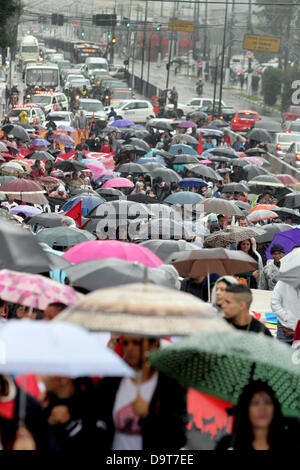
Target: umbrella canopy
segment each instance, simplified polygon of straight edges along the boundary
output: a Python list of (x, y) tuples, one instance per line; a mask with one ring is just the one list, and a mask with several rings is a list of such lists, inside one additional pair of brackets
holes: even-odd
[[(171, 145), (169, 149), (170, 154), (174, 155), (178, 155), (179, 151), (186, 155), (197, 155), (197, 154), (196, 150), (192, 147), (188, 145), (182, 144), (173, 144), (175, 145)], [(198, 164), (198, 161), (197, 162)]]
[(33, 160), (51, 161), (54, 162), (55, 160), (55, 159), (49, 152), (43, 151), (34, 151), (30, 153), (24, 157)]
[(271, 143), (272, 142), (272, 138), (268, 131), (264, 129), (258, 129), (254, 128), (247, 134), (247, 138), (254, 141), (259, 142)]
[(242, 168), (246, 166), (249, 166), (249, 162), (244, 158), (240, 158), (238, 159), (234, 159), (231, 164), (232, 164), (233, 167), (240, 167)]
[(199, 162), (199, 160), (196, 155), (186, 155), (183, 154), (175, 156), (174, 160), (172, 160), (172, 165), (182, 165), (194, 163), (192, 164), (198, 164)]
[(73, 127), (66, 125), (59, 125), (58, 127), (57, 125), (57, 130), (61, 130), (69, 132), (75, 132), (75, 129)]
[(215, 248), (220, 247), (224, 247), (228, 246), (233, 243), (237, 243), (250, 238), (265, 234), (264, 230), (256, 227), (242, 227), (234, 226), (232, 227), (221, 230), (206, 237), (205, 242), (205, 247), (211, 247)]
[(256, 269), (257, 265), (256, 261), (251, 257), (243, 252), (239, 251), (228, 250), (223, 248), (207, 248), (209, 249), (195, 250), (190, 252), (174, 253), (167, 262), (172, 263), (182, 277), (190, 277), (194, 278), (202, 276), (207, 276), (208, 273), (212, 274), (213, 273), (221, 276), (226, 275), (232, 275), (244, 272), (253, 271)]
[(102, 218), (113, 219), (118, 218), (124, 220), (125, 219), (148, 218), (151, 214), (151, 213), (147, 206), (144, 204), (139, 203), (135, 201), (126, 200), (120, 199), (122, 200), (116, 200), (103, 203), (100, 208), (99, 206), (89, 213), (89, 218)]
[(180, 123), (179, 123), (178, 127), (181, 128), (195, 128), (198, 126), (192, 121), (184, 121)]
[(10, 181), (17, 180), (17, 177), (10, 175), (12, 176), (0, 176), (0, 182), (1, 186), (2, 184), (7, 182)]
[(209, 153), (215, 156), (224, 156), (232, 159), (233, 158), (239, 158), (239, 155), (234, 149), (230, 148), (211, 148), (213, 149), (209, 149), (205, 152)]
[(60, 180), (57, 179), (51, 176), (45, 176), (47, 177), (42, 177), (36, 178), (36, 181), (41, 185), (47, 189), (47, 191), (50, 191), (56, 188), (60, 185)]
[(262, 155), (268, 153), (263, 149), (259, 148), (255, 147), (257, 148), (252, 148), (245, 150), (244, 154), (251, 156), (258, 155)]
[(94, 331), (105, 331), (150, 337), (160, 337), (174, 335), (184, 335), (189, 334), (193, 331), (210, 331), (215, 328), (218, 332), (228, 330), (229, 326), (224, 320), (216, 316), (215, 311), (209, 305), (202, 302), (190, 294), (147, 283), (125, 285), (117, 288), (101, 289), (89, 294), (73, 308), (67, 309), (55, 318), (54, 322), (65, 321), (77, 324)]
[(194, 206), (194, 210), (204, 210), (206, 214), (211, 214), (211, 213), (227, 215), (228, 216), (242, 216), (243, 214), (241, 210), (236, 206), (235, 202), (231, 201), (227, 201), (223, 199), (217, 198), (209, 198), (204, 200), (199, 208), (195, 207)]
[(247, 216), (247, 219), (251, 222), (256, 222), (265, 220), (269, 220), (274, 218), (278, 218), (278, 214), (275, 213), (275, 212), (268, 210), (257, 210)]
[(99, 196), (86, 196), (80, 195), (67, 201), (61, 208), (62, 211), (67, 212), (79, 202), (81, 201), (81, 213), (84, 217), (88, 215), (92, 210), (96, 208), (103, 203), (106, 201)]
[(299, 181), (294, 177), (288, 174), (276, 174), (277, 179), (278, 179), (285, 185), (299, 184)]
[(1, 172), (4, 173), (9, 173), (13, 174), (16, 171), (23, 175), (24, 171), (24, 168), (19, 164), (15, 162), (9, 162), (1, 165)]
[(33, 206), (25, 205), (19, 205), (10, 209), (10, 213), (13, 214), (17, 215), (20, 213), (24, 214), (27, 217), (42, 213), (41, 209), (39, 209)]
[(64, 160), (66, 161), (62, 161), (55, 163), (55, 168), (58, 169), (62, 170), (64, 172), (81, 171), (79, 170), (89, 169), (86, 165), (78, 161), (74, 160)]
[(45, 212), (47, 213), (42, 213), (34, 216), (29, 219), (28, 224), (32, 226), (37, 225), (47, 228), (57, 227), (61, 226), (63, 221), (66, 219), (71, 219), (63, 214), (59, 214), (54, 212), (52, 213)]
[(126, 164), (122, 164), (116, 168), (117, 171), (122, 174), (142, 174), (147, 172), (147, 168), (146, 168), (142, 165), (135, 163), (124, 163)]
[(275, 208), (272, 210), (280, 216), (278, 217), (284, 218), (291, 217), (293, 222), (297, 224), (300, 224), (300, 212), (296, 210), (287, 208)]
[(176, 134), (173, 138), (171, 142), (172, 146), (174, 144), (184, 143), (190, 145), (196, 145), (198, 144), (198, 140), (193, 136), (188, 134)]
[(280, 280), (288, 284), (293, 286), (294, 288), (299, 289), (300, 283), (300, 248), (296, 248), (292, 250), (292, 251), (282, 258), (280, 262), (279, 279)]
[(47, 205), (48, 201), (44, 195), (42, 194), (46, 192), (39, 184), (34, 181), (28, 180), (22, 178), (4, 183), (0, 187), (0, 194), (10, 194), (15, 195), (15, 198), (19, 200), (35, 204), (43, 204)]
[(97, 259), (116, 258), (133, 262), (135, 261), (150, 267), (158, 267), (164, 263), (154, 254), (146, 248), (136, 244), (122, 242), (115, 240), (106, 240), (97, 241), (90, 241), (81, 243), (71, 248), (63, 254), (63, 258), (72, 263), (77, 263)]
[(251, 180), (257, 176), (262, 175), (268, 175), (269, 173), (266, 169), (261, 167), (262, 166), (258, 166), (251, 164), (249, 164), (243, 167), (243, 171), (245, 172), (247, 181), (248, 180)]
[(266, 186), (282, 188), (284, 187), (284, 184), (274, 176), (272, 175), (262, 175), (254, 177), (248, 183), (249, 186)]
[(141, 245), (149, 249), (154, 253), (161, 259), (165, 262), (173, 253), (181, 251), (189, 251), (197, 249), (196, 246), (184, 240), (148, 240), (141, 243)]
[(96, 190), (96, 194), (97, 193), (102, 197), (106, 199), (110, 198), (111, 197), (124, 197), (124, 193), (121, 191), (117, 189), (113, 188), (100, 188)]
[(207, 126), (207, 128), (212, 129), (218, 129), (223, 128), (228, 126), (228, 124), (225, 120), (219, 119), (218, 119), (211, 121)]
[(26, 319), (21, 321), (17, 320), (10, 320), (0, 329), (0, 340), (5, 348), (5, 362), (1, 362), (0, 369), (1, 373), (12, 374), (24, 374), (28, 373), (77, 378), (75, 377), (102, 376), (134, 376), (133, 370), (115, 353), (100, 343), (98, 339), (82, 328), (67, 323), (43, 322), (37, 322)]
[(188, 167), (189, 171), (194, 174), (198, 176), (202, 176), (202, 177), (218, 181), (222, 181), (222, 177), (215, 171), (213, 169), (206, 166), (202, 164), (198, 164), (192, 167)]
[(278, 202), (278, 206), (288, 208), (292, 208), (297, 209), (295, 208), (300, 208), (300, 193), (294, 193), (286, 195)]
[(126, 178), (118, 177), (116, 177), (105, 182), (102, 186), (102, 188), (129, 188), (134, 187), (134, 186), (133, 182)]
[(260, 157), (252, 156), (247, 156), (249, 157), (244, 157), (247, 161), (255, 165), (260, 165), (258, 166), (266, 165), (266, 166), (270, 165), (270, 161), (269, 163), (266, 159)]
[(171, 126), (171, 121), (166, 119), (167, 120), (157, 119), (152, 119), (147, 122), (147, 127), (152, 127), (158, 129), (164, 130), (168, 130), (173, 131), (172, 124)]
[(284, 247), (285, 251), (286, 255), (287, 254), (292, 251), (294, 247), (296, 247), (300, 246), (300, 230), (299, 228), (295, 228), (290, 230), (275, 234), (271, 244), (269, 246), (266, 251), (266, 254), (268, 259), (272, 259), (271, 250), (272, 246), (275, 244), (280, 244)]
[(4, 269), (0, 271), (0, 297), (5, 301), (23, 305), (33, 308), (44, 310), (50, 303), (57, 302), (65, 303), (67, 305), (72, 305), (79, 300), (83, 296), (72, 288), (54, 281), (38, 274), (29, 274), (24, 272), (20, 272)]
[[(164, 168), (158, 168), (154, 170), (153, 170), (150, 172), (149, 173), (152, 178), (156, 178), (157, 176), (161, 176), (166, 183), (178, 182), (181, 181), (182, 178), (174, 171), (170, 169)], [(1, 186), (0, 188), (1, 190)]]
[(198, 119), (204, 121), (204, 122), (208, 120), (208, 115), (206, 113), (199, 111), (194, 111), (188, 115), (191, 117), (189, 118), (193, 119), (197, 118)]
[(43, 139), (35, 139), (31, 141), (31, 145), (37, 147), (41, 147), (48, 146), (52, 145), (47, 140)]
[(199, 178), (184, 178), (177, 184), (181, 187), (191, 188), (195, 187), (198, 188), (202, 186), (208, 186), (208, 184), (203, 180)]
[(147, 222), (142, 223), (138, 232), (141, 239), (173, 239), (180, 240), (184, 239), (189, 240), (193, 240), (197, 234), (193, 232), (192, 228), (185, 224), (184, 221), (179, 221), (178, 219), (166, 218), (161, 218), (159, 219), (154, 219)]
[(266, 211), (272, 210), (277, 208), (279, 207), (274, 204), (259, 204), (253, 207), (249, 210), (249, 213), (252, 213), (259, 210), (268, 210)]
[(112, 122), (109, 126), (117, 127), (118, 128), (125, 127), (129, 127), (134, 125), (134, 122), (133, 122), (129, 120), (122, 119), (120, 120), (116, 120)]
[(259, 243), (264, 243), (271, 242), (276, 234), (278, 233), (287, 231), (292, 229), (294, 228), (290, 225), (286, 224), (281, 224), (277, 223), (279, 224), (268, 224), (263, 227), (263, 228), (266, 233), (256, 238), (256, 242)]
[(80, 287), (89, 291), (127, 284), (136, 283), (145, 278), (148, 282), (171, 288), (174, 287), (166, 272), (162, 271), (158, 268), (145, 268), (145, 265), (137, 262), (131, 262), (113, 258), (101, 260), (93, 260), (77, 264), (70, 266), (64, 270), (72, 286)]
[[(215, 162), (231, 162), (232, 159), (224, 156), (213, 156), (208, 158), (210, 159), (208, 160)], [(235, 160), (235, 164), (236, 162), (237, 161), (239, 160)], [(245, 164), (246, 166), (246, 163)], [(230, 172), (230, 169), (229, 170)]]
[(243, 201), (237, 200), (235, 200), (234, 203), (237, 207), (243, 210), (248, 210), (252, 207), (251, 206), (250, 204)]
[(192, 205), (196, 204), (204, 199), (200, 194), (195, 193), (188, 191), (179, 191), (168, 196), (164, 201), (164, 203), (172, 204), (185, 205)]
[(54, 133), (53, 140), (56, 142), (63, 145), (71, 147), (74, 146), (75, 142), (73, 138), (71, 136), (61, 133), (56, 133), (55, 135)]
[(154, 367), (189, 387), (195, 388), (205, 393), (236, 404), (244, 388), (252, 378), (266, 382), (272, 387), (281, 406), (281, 411), (285, 416), (294, 417), (300, 417), (300, 409), (299, 396), (300, 380), (299, 367), (292, 358), (293, 352), (290, 347), (265, 335), (258, 334), (253, 332), (243, 332), (232, 330), (230, 332), (218, 333), (211, 332), (203, 333), (185, 339), (169, 347), (152, 352), (150, 356), (150, 361)]
[(72, 198), (78, 196), (89, 196), (96, 197), (100, 195), (95, 191), (91, 189), (89, 189), (77, 187), (70, 192), (70, 196), (71, 194)]
[(8, 152), (8, 149), (4, 142), (0, 141), (0, 152)]
[(160, 162), (149, 162), (145, 163), (141, 162), (139, 163), (148, 171), (146, 172), (151, 172), (151, 171), (156, 169), (159, 168), (164, 168), (166, 165)]
[(13, 135), (15, 138), (26, 141), (30, 141), (30, 138), (28, 134), (24, 128), (18, 125), (8, 124), (7, 124), (2, 127), (3, 132), (4, 132), (7, 134)]
[(95, 240), (95, 236), (85, 230), (81, 230), (74, 227), (57, 227), (55, 228), (49, 228), (40, 230), (36, 235), (37, 241), (45, 243), (51, 247), (60, 246), (67, 247), (71, 247), (79, 243), (91, 240)]
[(238, 183), (230, 183), (228, 184), (224, 184), (221, 191), (223, 193), (235, 193), (233, 192), (247, 193), (250, 191), (247, 185), (246, 184)]
[(45, 272), (49, 270), (49, 262), (47, 257), (37, 242), (35, 237), (29, 231), (19, 227), (12, 223), (1, 220), (0, 231), (0, 244), (1, 248), (0, 263), (1, 268), (7, 268), (19, 271), (25, 271), (31, 273)]
[(148, 145), (149, 144), (140, 138), (137, 138), (131, 137), (129, 141), (128, 140), (129, 144), (130, 144), (144, 150), (145, 152), (149, 152), (151, 149), (152, 148)]

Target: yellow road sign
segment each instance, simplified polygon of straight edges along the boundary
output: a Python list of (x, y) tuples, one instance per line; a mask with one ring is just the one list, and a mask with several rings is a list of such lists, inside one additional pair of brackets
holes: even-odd
[(243, 49), (267, 52), (271, 52), (278, 53), (280, 49), (281, 38), (271, 36), (257, 35), (246, 34), (244, 37)]
[(169, 20), (168, 29), (170, 31), (179, 31), (190, 32), (194, 32), (194, 23), (193, 21), (179, 20), (175, 19), (171, 19)]

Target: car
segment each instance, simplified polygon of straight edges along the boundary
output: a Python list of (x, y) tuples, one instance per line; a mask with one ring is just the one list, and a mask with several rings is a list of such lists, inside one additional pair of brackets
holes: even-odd
[(95, 69), (91, 75), (90, 74), (90, 79), (92, 83), (96, 83), (98, 80), (99, 82), (104, 78), (108, 78), (107, 71), (102, 69)]
[[(219, 105), (218, 107), (218, 102), (215, 102), (215, 108), (213, 108), (213, 105), (205, 106), (202, 107), (198, 110), (208, 115), (208, 121), (212, 120), (214, 115), (215, 120), (216, 119), (224, 119), (224, 121), (228, 122), (232, 121), (231, 120), (234, 116), (236, 112), (233, 107), (227, 107), (221, 106), (221, 112), (219, 115), (218, 111)], [(192, 113), (195, 111), (188, 113), (187, 113), (186, 117), (188, 121), (189, 120), (193, 118)]]
[(85, 78), (82, 74), (78, 73), (70, 72), (72, 73), (67, 73), (65, 76), (65, 81), (67, 82), (74, 79), (76, 80), (77, 79), (85, 79)]
[[(185, 104), (178, 103), (177, 108), (177, 113), (179, 118), (186, 114), (197, 110), (198, 111), (204, 106), (209, 106), (213, 105), (213, 98), (193, 97), (195, 98), (192, 98)], [(222, 100), (222, 106), (226, 106), (224, 102)]]
[(287, 163), (297, 168), (300, 168), (300, 140), (299, 142), (295, 142), (291, 143), (291, 144), (286, 151), (283, 156), (283, 160)]
[(24, 111), (27, 113), (29, 124), (42, 124), (45, 120), (45, 114), (42, 109), (35, 104), (26, 104), (22, 105), (15, 105), (9, 110), (8, 115), (9, 119), (12, 124), (16, 124), (19, 120), (19, 116), (22, 111)]
[(132, 93), (133, 92), (129, 89), (116, 89), (112, 91), (111, 98), (111, 103), (115, 103), (119, 101), (130, 100), (133, 98)]
[(81, 98), (78, 103), (79, 105), (79, 111), (82, 110), (84, 111), (88, 121), (90, 121), (94, 117), (95, 120), (99, 120), (106, 124), (107, 118), (105, 110), (101, 101), (96, 99)]
[(231, 121), (231, 129), (236, 132), (246, 132), (252, 129), (253, 126), (255, 122), (260, 120), (258, 113), (256, 111), (248, 110), (238, 110), (235, 115)]
[(92, 86), (89, 80), (88, 80), (84, 78), (78, 79), (80, 78), (76, 78), (71, 80), (71, 79), (65, 83), (64, 89), (67, 91), (71, 88), (77, 88), (81, 90), (82, 90), (85, 85), (87, 89), (89, 91), (93, 90), (92, 89)]
[[(145, 123), (150, 119), (155, 118), (154, 110), (152, 105), (149, 101), (143, 100), (129, 99), (131, 100), (124, 100), (113, 104), (113, 108), (117, 114), (117, 119), (128, 119), (136, 123)], [(109, 112), (109, 108), (106, 108), (108, 112)]]
[(123, 66), (118, 66), (120, 67), (115, 67), (115, 69), (110, 71), (110, 75), (115, 78), (124, 79), (126, 78), (126, 68)]
[(50, 92), (38, 92), (31, 96), (31, 102), (41, 106), (45, 113), (53, 111), (67, 111), (69, 107), (68, 99), (64, 93), (54, 92), (56, 93)]
[(58, 111), (56, 112), (52, 112), (48, 114), (46, 119), (44, 123), (43, 122), (43, 127), (45, 127), (48, 121), (49, 122), (51, 118), (57, 126), (64, 125), (73, 127), (74, 125), (74, 115), (72, 112), (68, 111)]
[(118, 80), (111, 77), (112, 78), (106, 79), (102, 79), (101, 82), (101, 87), (104, 88), (108, 88), (111, 90), (118, 88), (121, 89), (127, 89), (128, 87), (127, 83), (123, 81)]
[(291, 145), (292, 143), (296, 142), (300, 142), (300, 133), (281, 132), (283, 133), (277, 133), (276, 132), (273, 146), (276, 153), (279, 157), (284, 157), (285, 154), (288, 149)]

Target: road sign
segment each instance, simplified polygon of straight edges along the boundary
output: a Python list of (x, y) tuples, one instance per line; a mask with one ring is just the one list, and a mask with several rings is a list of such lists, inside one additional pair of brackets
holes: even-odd
[(243, 49), (249, 50), (253, 50), (267, 52), (271, 52), (278, 53), (280, 49), (281, 38), (271, 36), (253, 35), (247, 34), (244, 36)]
[(170, 31), (179, 31), (190, 32), (194, 32), (194, 23), (193, 21), (179, 20), (172, 18), (169, 20), (168, 29)]

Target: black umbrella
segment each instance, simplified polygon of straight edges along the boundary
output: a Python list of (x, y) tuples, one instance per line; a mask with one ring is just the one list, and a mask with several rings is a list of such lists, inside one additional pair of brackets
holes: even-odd
[(182, 155), (177, 155), (172, 162), (172, 165), (179, 164), (197, 164), (199, 163), (199, 159), (194, 155), (184, 154), (180, 154)]
[(90, 189), (84, 188), (79, 188), (81, 187), (73, 189), (70, 193), (71, 196), (75, 196), (84, 195), (82, 194), (89, 196), (98, 196), (98, 193), (95, 191)]
[(55, 160), (55, 159), (51, 154), (46, 151), (34, 151), (30, 153), (24, 157), (30, 159), (35, 160), (50, 161), (54, 162)]
[(244, 165), (243, 170), (246, 174), (246, 179), (249, 180), (250, 180), (255, 177), (261, 175), (269, 174), (269, 172), (264, 168), (260, 166), (249, 164), (245, 166)]
[(243, 153), (245, 153), (249, 156), (259, 156), (264, 154), (267, 153), (265, 150), (257, 147), (256, 148), (252, 148), (248, 149)]
[(234, 167), (235, 166), (242, 168), (248, 165), (249, 165), (249, 161), (247, 161), (247, 160), (243, 158), (238, 158), (240, 159), (235, 159), (231, 161), (231, 165)]
[(173, 253), (183, 251), (191, 251), (198, 248), (196, 246), (184, 240), (148, 240), (140, 244), (149, 249), (154, 253), (161, 259), (165, 262)]
[(151, 213), (147, 206), (144, 204), (139, 203), (135, 201), (131, 201), (126, 199), (121, 199), (119, 200), (110, 201), (102, 204), (91, 211), (88, 215), (89, 218), (94, 218), (101, 219), (106, 218), (111, 219), (115, 217), (122, 217), (130, 219), (143, 218), (148, 218), (151, 214)]
[(293, 209), (282, 207), (283, 208), (273, 209), (272, 210), (272, 211), (278, 214), (281, 219), (288, 217), (291, 217), (294, 223), (300, 224), (300, 212), (294, 209)]
[(268, 131), (264, 129), (257, 129), (253, 128), (247, 135), (247, 138), (251, 140), (253, 140), (257, 142), (272, 142), (272, 139)]
[(248, 183), (249, 186), (261, 186), (259, 187), (266, 186), (282, 188), (284, 187), (283, 183), (273, 175), (265, 174), (267, 175), (263, 175), (257, 176), (250, 180)]
[(300, 193), (293, 193), (285, 196), (280, 200), (279, 201), (277, 205), (281, 207), (290, 208), (300, 208)]
[(66, 161), (62, 161), (55, 163), (55, 168), (58, 169), (62, 170), (64, 172), (81, 171), (79, 170), (89, 169), (86, 165), (78, 161), (74, 160), (64, 160)]
[(25, 129), (29, 129), (34, 130), (34, 126), (27, 123), (22, 123), (18, 122), (18, 126), (20, 126)]
[(149, 162), (141, 165), (143, 165), (143, 167), (144, 167), (149, 171), (151, 171), (158, 168), (165, 168), (163, 164), (159, 162)]
[(139, 232), (141, 239), (146, 239), (144, 238), (153, 239), (173, 239), (180, 240), (184, 239), (189, 240), (193, 240), (196, 234), (192, 230), (190, 227), (186, 226), (183, 222), (175, 221), (169, 218), (163, 218), (161, 219), (154, 219), (149, 221), (141, 224)]
[(35, 225), (39, 225), (46, 228), (50, 228), (57, 227), (62, 225), (62, 221), (67, 218), (66, 217), (65, 215), (53, 212), (51, 213), (43, 213), (35, 215), (28, 220), (28, 224), (33, 226)]
[(236, 153), (234, 149), (230, 148), (216, 148), (211, 150), (210, 149), (209, 153), (214, 156), (223, 156), (229, 158), (240, 158), (238, 154)]
[(136, 145), (132, 145), (131, 143), (123, 145), (122, 145), (120, 149), (121, 152), (127, 152), (138, 153), (136, 152), (143, 153), (148, 153), (146, 152), (148, 151), (141, 147)]
[(0, 243), (1, 247), (0, 258), (0, 265), (1, 269), (7, 269), (32, 273), (37, 273), (48, 272), (50, 268), (49, 260), (45, 252), (44, 252), (31, 232), (12, 223), (1, 220), (0, 231)]
[(133, 145), (137, 147), (138, 148), (144, 149), (147, 153), (148, 152), (152, 149), (150, 147), (144, 140), (136, 138), (130, 138), (130, 139), (128, 143)]
[(198, 164), (191, 168), (188, 168), (189, 171), (198, 176), (201, 176), (205, 178), (212, 179), (218, 181), (222, 181), (222, 178), (217, 172), (203, 164)]
[(23, 127), (19, 126), (20, 125), (7, 124), (3, 126), (2, 129), (4, 133), (13, 135), (15, 138), (26, 141), (30, 141), (30, 138), (28, 134)]
[(98, 194), (105, 199), (112, 197), (124, 197), (124, 193), (118, 189), (114, 188), (99, 188), (101, 189), (97, 189), (96, 192)]
[(229, 184), (224, 184), (221, 191), (223, 193), (228, 193), (241, 192), (239, 193), (249, 192), (249, 189), (247, 185), (240, 183), (231, 183)]
[(187, 134), (178, 134), (174, 136), (171, 143), (172, 145), (178, 143), (184, 143), (192, 145), (198, 145), (198, 141), (194, 136)]
[[(139, 193), (137, 194), (131, 194), (127, 196), (127, 200), (129, 201), (133, 201), (138, 203), (150, 205), (153, 204), (160, 204), (160, 201), (155, 198), (153, 198), (144, 194)], [(149, 209), (151, 212), (151, 207)]]
[(148, 135), (149, 137), (149, 130), (148, 132), (145, 128), (145, 130), (137, 130), (131, 129), (134, 131), (131, 135), (136, 137), (138, 139), (145, 139)]
[(208, 115), (206, 113), (199, 111), (194, 111), (191, 113), (189, 113), (189, 118), (192, 119), (198, 119), (203, 121), (207, 121), (208, 119)]
[(229, 126), (228, 125), (228, 123), (226, 121), (219, 119), (218, 119), (210, 122), (206, 127), (212, 129), (218, 129)]
[[(64, 269), (72, 286), (81, 287), (89, 291), (127, 284), (140, 282), (145, 277), (145, 267), (142, 263), (128, 261), (115, 258), (108, 258), (110, 259), (92, 260), (76, 264)], [(170, 288), (173, 287), (172, 283), (167, 274), (157, 268), (147, 268), (147, 282), (165, 286)]]
[(266, 233), (257, 237), (256, 238), (256, 242), (259, 243), (264, 243), (271, 242), (276, 234), (277, 233), (287, 231), (293, 229), (294, 227), (290, 225), (281, 223), (275, 224), (277, 223), (274, 223), (270, 224), (264, 225), (263, 229), (264, 229)]
[[(212, 156), (214, 157), (209, 157), (209, 161), (210, 160), (214, 162), (231, 162), (232, 159), (224, 156)], [(247, 164), (246, 162), (245, 164)]]
[(250, 209), (251, 207), (251, 205), (250, 204), (243, 201), (237, 200), (234, 201), (234, 202), (236, 206), (243, 210), (247, 210), (246, 211)]
[(150, 127), (163, 130), (168, 130), (173, 131), (173, 128), (170, 120), (154, 119), (150, 120), (149, 120), (147, 124), (147, 127)]
[(170, 169), (164, 168), (158, 168), (156, 169), (155, 169), (150, 172), (149, 173), (152, 178), (157, 178), (155, 177), (161, 176), (166, 183), (178, 182), (181, 181), (182, 178), (174, 171)]
[(142, 174), (147, 172), (147, 169), (142, 165), (135, 163), (124, 163), (126, 164), (122, 164), (116, 168), (116, 171), (121, 173), (124, 174)]

